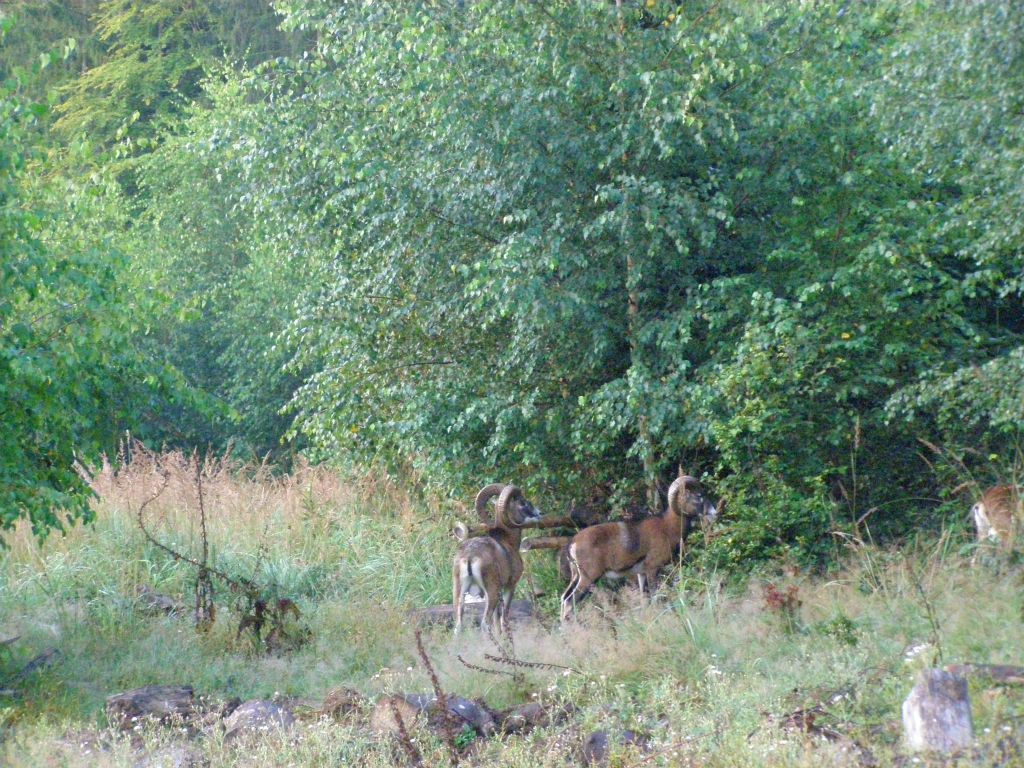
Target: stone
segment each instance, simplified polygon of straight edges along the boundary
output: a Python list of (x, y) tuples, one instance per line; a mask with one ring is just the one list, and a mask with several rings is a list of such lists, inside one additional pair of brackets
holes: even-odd
[(495, 721), (489, 710), (480, 703), (457, 696), (447, 696), (448, 710), (457, 715), (465, 722), (472, 726), (479, 735), (489, 737), (495, 732), (496, 726)]
[[(399, 731), (393, 708), (397, 708), (407, 731), (412, 729), (415, 723), (425, 721), (428, 728), (435, 733), (443, 732), (445, 725), (445, 717), (438, 711), (436, 695), (431, 694), (399, 694), (382, 698), (377, 702), (371, 715), (371, 728), (378, 733), (389, 733), (397, 735)], [(495, 732), (496, 726), (494, 718), (486, 707), (479, 703), (459, 696), (449, 695), (447, 699), (449, 713), (456, 716), (455, 729), (459, 730), (458, 722), (469, 724), (480, 736), (490, 736)]]
[(147, 585), (141, 585), (136, 594), (137, 605), (142, 612), (154, 614), (175, 615), (185, 613), (183, 604), (167, 595), (157, 592)]
[(599, 730), (592, 733), (585, 741), (582, 750), (582, 761), (584, 766), (597, 766), (601, 768), (608, 766), (611, 752), (613, 746), (624, 747), (632, 746), (640, 752), (647, 752), (649, 748), (649, 736), (628, 729), (622, 733), (621, 737), (613, 742), (608, 732), (603, 730)]
[(319, 710), (320, 715), (329, 717), (338, 720), (360, 710), (365, 706), (366, 702), (363, 696), (353, 689), (342, 687), (333, 689), (327, 694)]
[(905, 738), (908, 748), (913, 751), (927, 751), (945, 754), (956, 752), (970, 747), (973, 740), (973, 728), (967, 682), (962, 676), (938, 669), (926, 669), (921, 672), (917, 683), (902, 705), (902, 712)]
[(394, 695), (381, 698), (375, 705), (370, 718), (370, 729), (379, 734), (399, 736), (401, 729), (395, 714), (396, 709), (402, 725), (407, 732), (411, 731), (421, 714), (421, 710), (407, 701), (403, 695)]
[(197, 703), (191, 686), (175, 686), (153, 685), (128, 691), (108, 697), (105, 708), (108, 720), (113, 727), (127, 730), (144, 721), (155, 721), (163, 724), (188, 721), (195, 715)]
[(497, 718), (500, 730), (506, 734), (525, 733), (537, 728), (547, 727), (551, 725), (564, 722), (569, 714), (564, 707), (546, 707), (539, 702), (530, 702), (504, 712)]
[(294, 727), (295, 717), (289, 710), (275, 702), (267, 700), (251, 700), (243, 703), (224, 719), (225, 741), (229, 742), (245, 735), (256, 734), (266, 734), (289, 731)]

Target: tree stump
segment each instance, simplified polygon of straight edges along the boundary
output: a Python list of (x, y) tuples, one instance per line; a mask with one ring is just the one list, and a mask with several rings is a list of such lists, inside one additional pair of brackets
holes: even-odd
[(973, 739), (973, 729), (967, 683), (965, 678), (940, 669), (927, 669), (922, 671), (917, 684), (903, 703), (902, 710), (904, 729), (907, 746), (913, 751), (928, 751), (946, 754), (958, 751), (971, 746)]

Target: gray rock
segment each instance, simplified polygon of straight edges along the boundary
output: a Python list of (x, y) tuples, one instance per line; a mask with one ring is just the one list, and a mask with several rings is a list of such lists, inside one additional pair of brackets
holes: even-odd
[[(397, 708), (406, 728), (411, 729), (414, 722), (425, 715), (428, 728), (438, 733), (443, 730), (445, 719), (439, 709), (436, 696), (432, 694), (401, 694), (383, 698), (377, 703), (371, 716), (371, 726), (375, 731), (382, 732), (398, 733), (398, 726), (394, 719), (393, 705)], [(490, 736), (495, 732), (496, 726), (493, 716), (482, 704), (457, 696), (447, 695), (448, 711), (457, 717), (459, 721), (469, 724), (480, 736)]]
[(128, 730), (141, 721), (156, 721), (162, 723), (189, 721), (196, 713), (196, 701), (192, 688), (188, 686), (147, 686), (111, 696), (106, 701), (106, 713), (111, 726)]
[(500, 730), (508, 734), (525, 733), (539, 727), (545, 727), (564, 722), (569, 714), (564, 706), (557, 706), (547, 707), (538, 702), (530, 702), (504, 712), (498, 717)]
[(184, 614), (185, 610), (182, 603), (167, 595), (157, 592), (147, 585), (141, 585), (137, 591), (137, 604), (140, 610), (147, 613), (171, 615)]
[(247, 734), (265, 734), (288, 731), (295, 725), (295, 717), (291, 712), (273, 701), (265, 700), (251, 700), (241, 704), (224, 720), (225, 734), (225, 741), (231, 741)]
[(918, 682), (902, 705), (904, 732), (907, 745), (912, 751), (928, 751), (945, 754), (959, 751), (971, 746), (973, 739), (973, 728), (967, 682), (965, 678), (940, 669), (926, 669), (921, 672)]
[(487, 737), (492, 735), (495, 730), (495, 720), (489, 711), (479, 703), (457, 696), (447, 696), (448, 710), (457, 715), (464, 721), (470, 725), (481, 735)]

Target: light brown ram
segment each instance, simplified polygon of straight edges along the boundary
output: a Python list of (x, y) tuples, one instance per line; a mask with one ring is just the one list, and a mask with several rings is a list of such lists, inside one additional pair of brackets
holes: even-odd
[(1022, 505), (1021, 489), (1017, 486), (1008, 484), (994, 486), (985, 491), (979, 500), (972, 506), (971, 511), (979, 547), (972, 562), (976, 561), (982, 545), (989, 543), (994, 544), (1005, 553), (1012, 552), (1016, 544), (1017, 535), (1024, 521), (1024, 511)]
[[(461, 629), (466, 594), (484, 595), (485, 607), (481, 620), (481, 627), (489, 626), (492, 631), (499, 624), (503, 632), (508, 631), (507, 618), (516, 586), (523, 573), (523, 562), (519, 551), (522, 534), (521, 526), (540, 519), (540, 513), (525, 497), (520, 489), (514, 485), (492, 484), (483, 488), (476, 497), (475, 505), (478, 516), (490, 526), (484, 535), (462, 541), (453, 562), (453, 601), (455, 608), (455, 633)], [(494, 523), (489, 522), (485, 504), (497, 495)]]
[(564, 622), (575, 609), (576, 603), (584, 597), (595, 582), (602, 577), (619, 578), (635, 573), (642, 597), (649, 584), (653, 585), (658, 570), (670, 562), (698, 520), (713, 522), (717, 514), (716, 508), (707, 498), (699, 481), (694, 477), (682, 475), (671, 484), (668, 493), (668, 508), (661, 516), (638, 520), (606, 523), (585, 528), (575, 535), (568, 547), (568, 558), (571, 576), (570, 583), (562, 596), (561, 618)]

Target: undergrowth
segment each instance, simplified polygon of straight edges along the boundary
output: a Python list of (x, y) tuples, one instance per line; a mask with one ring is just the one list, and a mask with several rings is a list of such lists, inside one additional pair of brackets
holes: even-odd
[[(646, 757), (631, 747), (615, 747), (611, 765), (812, 766), (827, 758), (851, 766), (869, 755), (882, 766), (897, 761), (900, 750), (899, 708), (921, 667), (940, 663), (1022, 663), (1024, 600), (1019, 574), (967, 567), (960, 540), (949, 534), (885, 550), (848, 540), (844, 566), (824, 578), (789, 567), (733, 579), (703, 563), (666, 576), (656, 602), (640, 607), (633, 588), (599, 594), (570, 628), (557, 626), (558, 577), (551, 552), (530, 552), (518, 597), (539, 590), (540, 621), (516, 628), (515, 657), (535, 664), (516, 669), (487, 658), (499, 653), (486, 636), (471, 630), (456, 639), (443, 627), (424, 633), (425, 649), (445, 690), (501, 709), (533, 700), (576, 708), (569, 722), (476, 745), (471, 764), (513, 766), (566, 765), (592, 730), (636, 731), (650, 736)], [(228, 573), (260, 578), (299, 606), (310, 641), (286, 652), (268, 653), (237, 632), (238, 610), (229, 591), (217, 593), (218, 617), (207, 632), (196, 632), (188, 610), (166, 616), (149, 611), (139, 592), (144, 586), (189, 604), (195, 572), (145, 541), (133, 515), (158, 480), (144, 462), (97, 472), (96, 521), (38, 543), (24, 527), (8, 536), (0, 568), (0, 639), (19, 638), (0, 648), (0, 674), (12, 691), (0, 700), (3, 764), (136, 765), (141, 750), (156, 750), (176, 734), (158, 730), (123, 738), (107, 730), (102, 704), (110, 694), (149, 684), (193, 685), (196, 692), (224, 699), (289, 697), (312, 708), (333, 688), (348, 686), (367, 696), (433, 690), (413, 637), (410, 609), (450, 600), (451, 525), (471, 510), (418, 499), (384, 478), (346, 479), (334, 472), (308, 466), (282, 478), (216, 461), (204, 467), (211, 560)], [(291, 739), (265, 739), (241, 751), (212, 736), (200, 745), (212, 765), (393, 765), (402, 758), (392, 745), (353, 723), (311, 720)], [(196, 500), (181, 456), (181, 470), (146, 511), (155, 534), (186, 552), (197, 545)], [(972, 688), (979, 749), (1021, 732), (1024, 698), (1013, 689)], [(425, 765), (447, 764), (446, 744), (425, 732), (415, 736)], [(787, 714), (813, 710), (817, 730), (785, 728)], [(19, 677), (26, 663), (51, 647), (60, 652), (53, 663)], [(820, 739), (822, 728), (839, 737)]]

